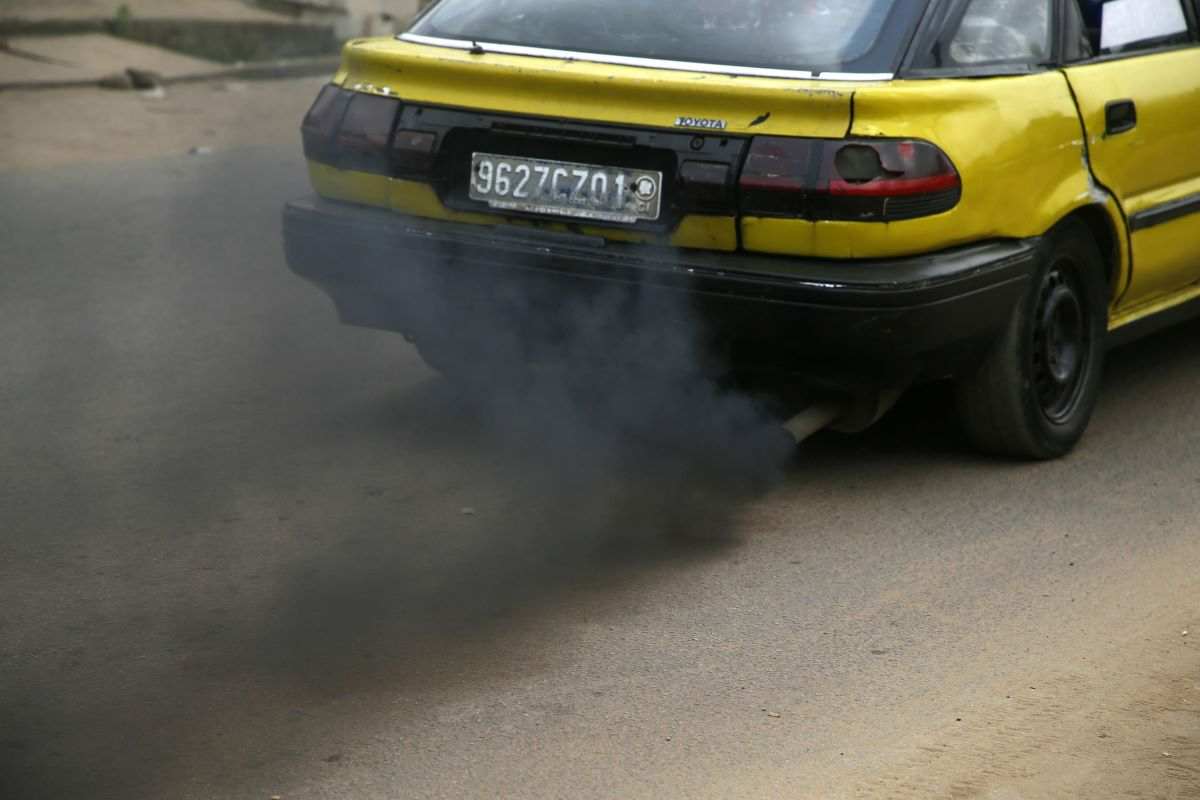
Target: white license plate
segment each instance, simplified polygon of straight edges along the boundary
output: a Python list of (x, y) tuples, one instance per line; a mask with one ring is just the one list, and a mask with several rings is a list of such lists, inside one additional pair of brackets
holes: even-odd
[(656, 220), (660, 217), (663, 177), (661, 172), (481, 153), (473, 153), (469, 196), (495, 209), (633, 224), (641, 220)]

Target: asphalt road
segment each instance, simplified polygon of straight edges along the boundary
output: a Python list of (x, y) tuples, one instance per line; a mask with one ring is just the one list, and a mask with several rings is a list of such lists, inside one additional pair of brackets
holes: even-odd
[[(745, 463), (736, 441), (707, 452), (702, 497), (688, 483), (694, 454), (650, 455), (576, 411), (564, 421), (517, 402), (479, 409), (426, 369), (401, 338), (338, 327), (326, 299), (285, 270), (279, 246), (279, 204), (307, 190), (301, 162), (291, 153), (255, 148), (213, 155), (0, 174), (0, 762), (3, 798), (834, 797), (1200, 797), (1200, 625), (1200, 536), (1200, 364), (1195, 323), (1115, 353), (1095, 425), (1078, 454), (1054, 464), (1020, 465), (974, 457), (961, 441), (942, 390), (921, 391), (866, 437), (818, 436), (765, 492), (715, 485)], [(662, 535), (682, 527), (709, 534), (700, 542)]]

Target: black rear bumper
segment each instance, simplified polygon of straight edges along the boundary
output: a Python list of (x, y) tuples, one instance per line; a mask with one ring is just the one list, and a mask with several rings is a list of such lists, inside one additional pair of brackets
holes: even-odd
[(370, 208), (310, 198), (288, 203), (284, 210), (284, 241), (291, 270), (320, 286), (333, 300), (343, 322), (420, 336), (459, 329), (486, 307), (509, 303), (518, 295), (525, 318), (563, 307), (563, 297), (607, 293), (659, 296), (703, 325), (704, 337), (742, 368), (789, 372), (832, 384), (885, 383), (903, 377), (937, 377), (959, 371), (975, 361), (1006, 325), (1037, 262), (1041, 240), (1002, 240), (911, 258), (868, 261), (838, 261), (679, 250), (609, 242), (599, 238), (503, 226), (480, 226), (418, 219)]

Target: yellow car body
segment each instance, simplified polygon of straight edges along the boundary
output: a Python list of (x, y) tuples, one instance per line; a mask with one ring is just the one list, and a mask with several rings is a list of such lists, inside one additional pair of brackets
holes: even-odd
[[(1132, 334), (1141, 322), (1152, 324), (1200, 296), (1200, 57), (1193, 0), (1186, 0), (1187, 36), (1146, 49), (1097, 55), (1057, 53), (1054, 63), (1023, 69), (906, 69), (887, 75), (798, 77), (669, 67), (584, 55), (566, 58), (411, 35), (350, 42), (332, 84), (344, 92), (396, 99), (405, 106), (457, 110), (509, 118), (679, 134), (682, 119), (720, 120), (721, 129), (688, 131), (700, 140), (793, 137), (827, 141), (901, 140), (932, 143), (946, 155), (961, 181), (961, 195), (951, 209), (910, 219), (876, 220), (791, 218), (735, 207), (716, 213), (684, 212), (665, 230), (449, 204), (430, 182), (310, 157), (308, 172), (320, 201), (376, 208), (403, 220), (426, 220), (470, 230), (500, 226), (587, 237), (664, 251), (754, 257), (754, 272), (776, 278), (803, 277), (810, 263), (865, 267), (878, 263), (908, 263), (924, 256), (987, 243), (1038, 241), (1067, 225), (1090, 231), (1103, 262), (1107, 309), (1103, 325), (1115, 335)], [(1054, 5), (1055, 9), (1075, 8), (1071, 0)]]

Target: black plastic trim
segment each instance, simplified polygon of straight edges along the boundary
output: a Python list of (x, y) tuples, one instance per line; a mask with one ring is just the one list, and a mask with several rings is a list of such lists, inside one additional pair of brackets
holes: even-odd
[(1200, 298), (1194, 298), (1115, 329), (1109, 333), (1106, 342), (1110, 349), (1123, 346), (1200, 316)]
[[(435, 133), (439, 139), (433, 172), (422, 179), (431, 184), (444, 206), (457, 211), (493, 213), (487, 205), (471, 199), (468, 193), (470, 154), (475, 151), (615, 165), (663, 172), (666, 191), (662, 216), (657, 221), (642, 221), (634, 225), (597, 223), (601, 227), (622, 228), (660, 233), (674, 229), (687, 214), (708, 214), (733, 217), (738, 212), (733, 190), (738, 169), (752, 137), (745, 136), (650, 127), (598, 123), (532, 115), (522, 115), (429, 104), (405, 104), (398, 124), (404, 129)], [(695, 198), (681, 178), (682, 168), (686, 161), (704, 161), (729, 167), (728, 181), (723, 198)], [(505, 217), (545, 220), (541, 215), (506, 212)]]
[(1108, 102), (1105, 107), (1105, 119), (1106, 123), (1105, 136), (1116, 136), (1134, 130), (1138, 123), (1138, 113), (1136, 104), (1133, 99), (1127, 98)]
[(415, 218), (382, 210), (311, 197), (286, 204), (285, 219), (297, 236), (339, 236), (364, 242), (379, 235), (424, 250), (448, 244), (458, 252), (502, 264), (510, 255), (522, 264), (548, 255), (561, 264), (576, 260), (587, 261), (584, 270), (616, 279), (630, 279), (689, 288), (703, 282), (707, 288), (749, 293), (765, 301), (820, 301), (824, 303), (883, 307), (906, 306), (938, 302), (999, 282), (1025, 278), (1039, 251), (1041, 239), (999, 240), (906, 258), (837, 260), (669, 248), (609, 241), (598, 237), (506, 225), (485, 226)]
[(1195, 194), (1151, 208), (1133, 215), (1128, 219), (1132, 233), (1172, 222), (1181, 218), (1195, 214), (1200, 214), (1200, 194)]
[(284, 241), (289, 269), (320, 287), (333, 301), (343, 323), (414, 335), (454, 331), (482, 305), (517, 296), (532, 298), (511, 326), (538, 325), (541, 318), (578, 305), (572, 300), (609, 292), (632, 299), (661, 295), (682, 299), (702, 325), (709, 342), (719, 343), (737, 369), (782, 372), (824, 386), (883, 385), (901, 375), (939, 378), (971, 370), (1007, 325), (1042, 254), (1041, 239), (992, 241), (906, 258), (844, 261), (673, 248), (620, 242), (533, 227), (472, 225), (407, 217), (387, 211), (308, 197), (284, 208)]

